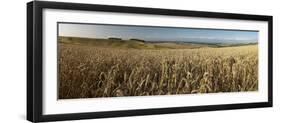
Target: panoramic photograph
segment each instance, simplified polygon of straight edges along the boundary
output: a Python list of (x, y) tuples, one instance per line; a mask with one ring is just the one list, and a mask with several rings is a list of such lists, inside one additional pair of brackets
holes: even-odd
[(107, 97), (141, 96), (191, 94), (224, 93), (258, 91), (258, 42), (259, 32), (254, 30), (237, 30), (219, 29), (197, 28), (167, 27), (147, 26), (125, 25), (94, 24), (84, 23), (72, 23), (58, 22), (58, 36), (57, 40), (58, 48), (58, 99), (100, 98)]

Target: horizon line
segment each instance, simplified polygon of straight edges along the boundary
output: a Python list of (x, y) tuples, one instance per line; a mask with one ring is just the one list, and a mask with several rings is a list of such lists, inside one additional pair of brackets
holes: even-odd
[(240, 43), (242, 42), (237, 43), (233, 42), (232, 43), (228, 42), (222, 43), (224, 42), (216, 42), (200, 41), (190, 41), (184, 40), (186, 41), (181, 40), (183, 41), (175, 40), (161, 40), (163, 41), (159, 40), (146, 40), (137, 38), (133, 38), (125, 39), (119, 37), (115, 37), (101, 38), (86, 37), (70, 36), (62, 36), (58, 35), (58, 37), (64, 37), (69, 38), (67, 37), (73, 38), (77, 38), (92, 39), (100, 39), (105, 40), (110, 38), (114, 38), (119, 39), (123, 41), (132, 41), (132, 39), (135, 39), (146, 42), (154, 42), (152, 43), (157, 42), (161, 43), (164, 42), (170, 42), (168, 43), (175, 42), (191, 43), (202, 43), (217, 44), (246, 44), (257, 43), (258, 45), (258, 40), (232, 40), (235, 41), (251, 41), (253, 42), (248, 42)]

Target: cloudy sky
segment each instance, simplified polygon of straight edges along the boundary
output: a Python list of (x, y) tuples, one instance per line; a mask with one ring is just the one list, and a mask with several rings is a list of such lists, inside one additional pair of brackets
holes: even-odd
[(71, 36), (75, 37), (98, 38), (107, 38), (112, 37), (121, 38), (125, 40), (129, 39), (134, 38), (140, 39), (148, 41), (178, 41), (193, 42), (216, 43), (253, 43), (258, 42), (258, 31), (250, 31), (228, 30), (201, 29), (190, 28), (160, 27), (138, 26), (113, 25), (91, 24), (85, 24), (63, 23), (59, 23), (59, 36)]

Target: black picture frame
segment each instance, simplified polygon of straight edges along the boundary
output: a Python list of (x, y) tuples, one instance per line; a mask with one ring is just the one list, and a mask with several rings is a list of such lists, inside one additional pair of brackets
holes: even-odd
[[(272, 72), (273, 62), (272, 63), (273, 55), (273, 51), (272, 47), (273, 43), (273, 16), (257, 15), (239, 14), (210, 12), (194, 11), (178, 10), (162, 9), (150, 8), (130, 7), (118, 6), (100, 5), (86, 4), (74, 3), (52, 2), (38, 1), (35, 1), (27, 3), (27, 120), (34, 122), (57, 121), (69, 120), (90, 119), (98, 118), (117, 117), (129, 116), (162, 114), (177, 113), (193, 112), (208, 111), (218, 110), (241, 109), (250, 108), (269, 107), (273, 107), (272, 80), (273, 76)], [(55, 9), (78, 10), (96, 11), (105, 12), (132, 13), (143, 14), (160, 15), (197, 17), (212, 18), (234, 19), (245, 20), (251, 20), (264, 21), (268, 22), (268, 101), (264, 102), (235, 104), (213, 105), (202, 106), (180, 107), (167, 108), (149, 109), (130, 110), (114, 111), (99, 112), (81, 113), (63, 114), (53, 115), (43, 115), (42, 110), (43, 106), (42, 102), (43, 98), (42, 91), (43, 86), (42, 83), (42, 73), (43, 69), (42, 64), (42, 27), (43, 29), (42, 22), (43, 13), (42, 10), (46, 8)]]

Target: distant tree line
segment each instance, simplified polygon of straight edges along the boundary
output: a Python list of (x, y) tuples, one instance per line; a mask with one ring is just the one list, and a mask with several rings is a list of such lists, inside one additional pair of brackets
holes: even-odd
[(136, 41), (145, 42), (145, 40), (137, 39), (134, 38), (129, 40)]
[(122, 40), (122, 38), (109, 37), (108, 39), (111, 40)]
[[(128, 40), (134, 41), (145, 42), (145, 40), (134, 38)], [(110, 37), (107, 39), (112, 40), (122, 40), (122, 38)]]

